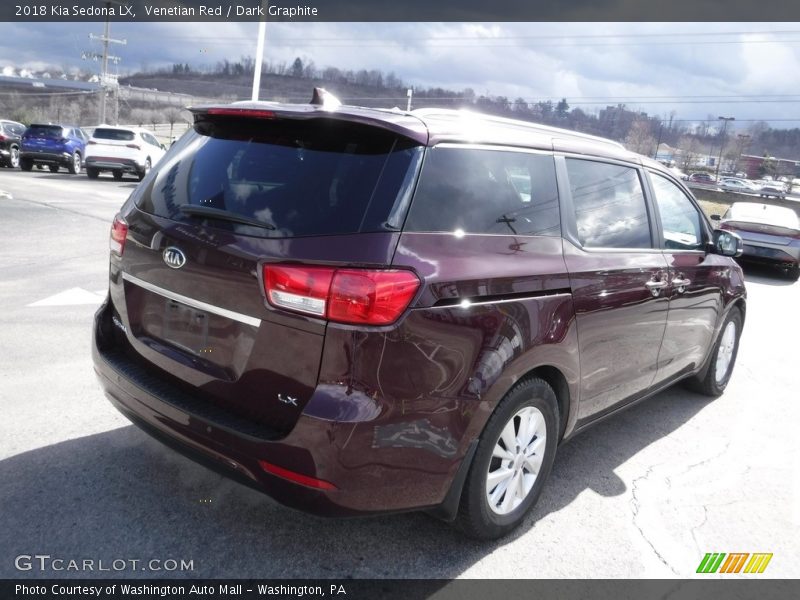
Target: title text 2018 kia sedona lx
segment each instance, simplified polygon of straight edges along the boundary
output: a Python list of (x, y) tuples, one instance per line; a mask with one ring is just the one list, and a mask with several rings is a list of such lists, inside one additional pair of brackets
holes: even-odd
[(433, 110), (407, 112), (338, 106), (241, 103), (194, 109), (194, 129), (175, 144), (124, 204), (111, 229), (110, 295), (96, 315), (93, 352), (96, 371), (110, 401), (134, 423), (166, 443), (288, 505), (322, 515), (341, 516), (424, 509), (483, 539), (501, 536), (520, 523), (540, 494), (560, 443), (596, 421), (681, 379), (708, 395), (720, 395), (729, 381), (745, 316), (745, 290), (741, 271), (732, 258), (742, 247), (735, 233), (713, 230), (689, 191), (658, 163), (626, 151), (617, 143), (571, 132), (465, 112)]

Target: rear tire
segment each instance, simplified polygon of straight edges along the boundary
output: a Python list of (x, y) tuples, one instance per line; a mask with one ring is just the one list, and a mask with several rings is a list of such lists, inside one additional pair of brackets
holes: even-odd
[(123, 176), (123, 172), (118, 170), (114, 170), (116, 171), (112, 171), (112, 175), (115, 181), (118, 181), (122, 180)]
[(800, 278), (800, 265), (795, 265), (795, 266), (788, 268), (786, 272), (786, 277), (792, 281), (798, 281)]
[(75, 151), (72, 156), (68, 169), (71, 174), (78, 174), (81, 172), (82, 164), (82, 159), (81, 154), (77, 151)]
[(21, 157), (19, 167), (20, 165), (21, 170), (26, 171), (31, 171), (33, 167), (33, 161), (29, 159), (22, 158)]
[(19, 167), (20, 163), (20, 154), (18, 146), (12, 146), (9, 150), (9, 156), (7, 160), (8, 167), (15, 169)]
[(138, 173), (138, 177), (139, 181), (143, 180), (151, 168), (151, 159), (148, 157), (145, 162), (143, 169)]
[(737, 356), (743, 320), (741, 310), (735, 307), (730, 310), (715, 342), (708, 367), (702, 377), (696, 376), (687, 380), (688, 387), (701, 394), (712, 397), (718, 397), (723, 393), (731, 377)]
[(87, 177), (90, 179), (97, 179), (99, 176), (99, 171), (97, 168), (87, 167), (86, 170)]
[(537, 500), (550, 473), (555, 456), (559, 433), (557, 400), (553, 389), (543, 379), (531, 378), (518, 383), (498, 405), (483, 431), (465, 483), (455, 525), (470, 537), (486, 540), (499, 538), (520, 525)]
[(59, 171), (60, 167), (57, 165), (48, 165), (48, 168), (51, 173), (56, 173)]

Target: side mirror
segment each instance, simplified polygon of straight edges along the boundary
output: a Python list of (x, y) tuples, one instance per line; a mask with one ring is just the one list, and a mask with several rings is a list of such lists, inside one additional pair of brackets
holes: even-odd
[(163, 150), (166, 150), (166, 146), (164, 144), (160, 144), (160, 148)]
[(730, 231), (716, 229), (713, 233), (713, 242), (714, 252), (722, 256), (737, 257), (741, 256), (743, 252), (743, 242), (741, 237), (737, 234)]
[(712, 214), (709, 218), (713, 221), (719, 221), (721, 220), (721, 216), (717, 214)]

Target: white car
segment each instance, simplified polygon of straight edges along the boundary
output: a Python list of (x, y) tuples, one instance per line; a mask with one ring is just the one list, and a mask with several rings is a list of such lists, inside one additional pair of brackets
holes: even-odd
[(158, 141), (153, 133), (143, 128), (101, 125), (96, 128), (86, 146), (85, 167), (89, 179), (96, 179), (102, 171), (110, 171), (116, 180), (120, 180), (124, 173), (134, 174), (141, 180), (166, 152), (166, 148)]

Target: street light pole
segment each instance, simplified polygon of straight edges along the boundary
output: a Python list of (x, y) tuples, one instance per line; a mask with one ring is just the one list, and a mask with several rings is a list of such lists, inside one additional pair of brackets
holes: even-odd
[(727, 117), (719, 116), (718, 119), (723, 121), (723, 127), (722, 131), (720, 135), (720, 148), (718, 160), (716, 169), (715, 180), (718, 180), (721, 163), (721, 158), (723, 150), (724, 140), (727, 127), (729, 121), (735, 120), (735, 117)]
[[(266, 28), (266, 15), (259, 20), (258, 29), (257, 45), (251, 99), (254, 102), (259, 100), (261, 77)], [(264, 0), (261, 6), (263, 13), (267, 13), (268, 4), (268, 0)]]

